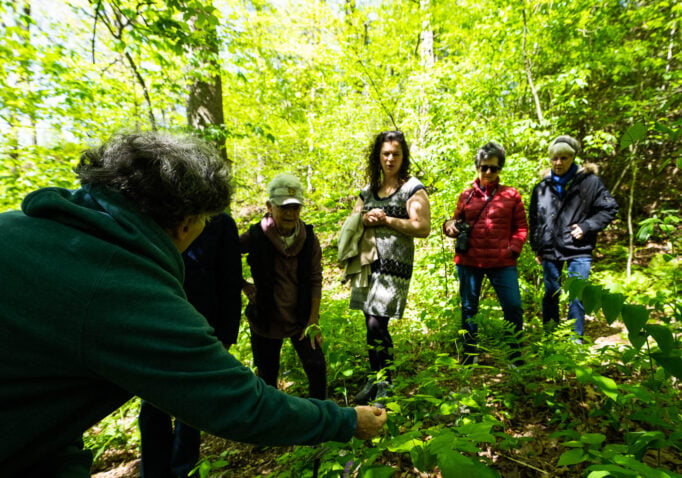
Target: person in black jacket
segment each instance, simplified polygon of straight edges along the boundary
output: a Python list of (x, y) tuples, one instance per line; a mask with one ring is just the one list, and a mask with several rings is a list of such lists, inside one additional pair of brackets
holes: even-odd
[[(569, 136), (563, 135), (556, 138), (549, 147), (549, 159), (552, 169), (533, 189), (529, 213), (531, 244), (537, 263), (543, 266), (545, 290), (542, 307), (543, 323), (559, 322), (559, 302), (560, 276), (565, 262), (569, 276), (579, 276), (587, 279), (590, 271), (592, 251), (595, 247), (598, 232), (603, 230), (616, 216), (618, 209), (617, 203), (598, 177), (596, 165), (587, 163), (580, 167), (574, 162), (580, 151), (580, 142)], [(569, 304), (568, 319), (575, 319), (574, 331), (577, 335), (576, 341), (581, 342), (584, 331), (584, 306), (576, 299)]]
[[(208, 321), (215, 331), (215, 335), (227, 349), (237, 341), (241, 314), (241, 288), (243, 280), (238, 230), (234, 220), (224, 212), (213, 217), (199, 236), (182, 255), (185, 268), (184, 289), (188, 300)], [(172, 417), (143, 400), (138, 420), (141, 434), (141, 460), (140, 477), (145, 478), (186, 478), (199, 459), (200, 431), (176, 419), (173, 428)]]
[(254, 361), (259, 376), (268, 384), (276, 388), (280, 363), (280, 353), (284, 338), (289, 338), (301, 361), (309, 383), (309, 397), (320, 399), (326, 399), (326, 364), (322, 348), (322, 335), (318, 324), (322, 282), (321, 247), (312, 227), (299, 219), (303, 203), (303, 190), (300, 181), (292, 174), (280, 174), (268, 185), (269, 199), (266, 204), (269, 213), (240, 236), (241, 253), (248, 253), (247, 260), (255, 284), (244, 283), (243, 289), (249, 300), (246, 313), (251, 329), (251, 341)]

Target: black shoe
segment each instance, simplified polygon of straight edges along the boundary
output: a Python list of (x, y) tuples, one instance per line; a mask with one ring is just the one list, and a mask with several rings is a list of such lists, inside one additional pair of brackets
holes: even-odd
[(367, 403), (375, 397), (377, 392), (377, 384), (374, 380), (370, 379), (355, 397), (355, 402), (362, 404)]
[(376, 393), (375, 400), (373, 405), (378, 408), (386, 408), (386, 404), (391, 397), (391, 393), (392, 385), (387, 381), (380, 381), (375, 384), (376, 386)]

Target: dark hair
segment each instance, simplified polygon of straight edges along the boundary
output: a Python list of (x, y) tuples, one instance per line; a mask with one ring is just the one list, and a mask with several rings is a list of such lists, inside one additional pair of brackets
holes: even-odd
[(118, 133), (100, 146), (83, 152), (78, 165), (74, 169), (82, 184), (99, 185), (121, 193), (136, 204), (142, 213), (148, 215), (164, 229), (170, 229), (179, 226), (186, 217), (199, 214), (216, 214), (224, 210), (229, 204), (232, 190), (228, 165), (221, 159), (215, 149), (203, 141), (190, 136), (153, 132)]
[(506, 153), (503, 147), (499, 144), (493, 141), (491, 141), (481, 147), (478, 151), (475, 158), (475, 164), (477, 169), (479, 168), (482, 160), (487, 160), (493, 157), (498, 157), (498, 165), (501, 169), (504, 166)]
[(373, 192), (377, 192), (381, 186), (383, 171), (381, 165), (381, 149), (384, 143), (396, 141), (400, 144), (402, 151), (402, 163), (398, 175), (399, 180), (405, 181), (409, 179), (410, 157), (409, 149), (402, 131), (387, 131), (379, 133), (376, 138), (370, 152), (366, 172), (367, 179)]

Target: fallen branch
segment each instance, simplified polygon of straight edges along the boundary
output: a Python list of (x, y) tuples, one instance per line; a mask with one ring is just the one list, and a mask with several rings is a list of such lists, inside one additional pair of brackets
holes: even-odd
[(545, 475), (549, 475), (549, 472), (547, 472), (534, 466), (503, 454), (497, 453), (498, 456), (505, 458), (511, 461), (515, 462), (524, 466), (532, 469), (541, 473)]

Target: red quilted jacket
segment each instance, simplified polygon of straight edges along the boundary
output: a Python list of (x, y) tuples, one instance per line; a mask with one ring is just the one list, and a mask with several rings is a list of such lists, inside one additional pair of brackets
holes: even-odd
[(498, 184), (489, 186), (488, 193), (494, 191), (493, 198), (487, 206), (487, 194), (481, 188), (478, 179), (460, 195), (453, 219), (463, 218), (470, 224), (476, 222), (470, 236), (467, 253), (457, 253), (455, 257), (455, 264), (485, 268), (514, 266), (525, 242), (528, 230), (524, 206), (520, 194), (515, 188)]

